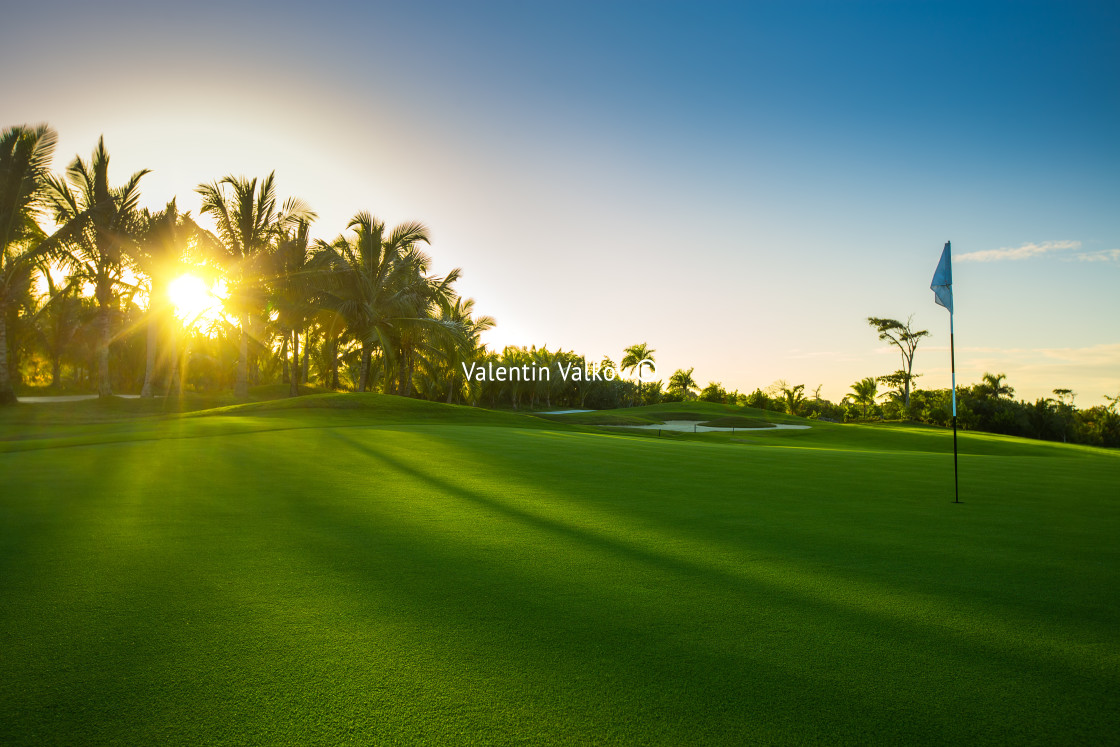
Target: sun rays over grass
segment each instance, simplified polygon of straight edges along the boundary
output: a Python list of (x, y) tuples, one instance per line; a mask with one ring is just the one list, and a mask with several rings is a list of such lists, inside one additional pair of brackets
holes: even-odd
[(18, 743), (81, 732), (90, 742), (164, 743), (329, 741), (462, 743), (474, 740), (680, 743), (774, 741), (1091, 741), (1120, 727), (1111, 696), (1117, 685), (1120, 563), (1115, 550), (1120, 514), (1111, 498), (1120, 460), (1110, 453), (1062, 451), (1040, 459), (1006, 441), (1001, 454), (961, 456), (971, 486), (967, 504), (951, 506), (943, 494), (944, 455), (934, 451), (873, 449), (885, 430), (845, 451), (840, 435), (814, 448), (761, 447), (700, 438), (684, 441), (558, 429), (537, 418), (372, 397), (368, 409), (242, 407), (223, 414), (164, 421), (167, 433), (114, 431), (117, 442), (0, 454), (7, 489), (0, 501), (0, 622), (0, 741)]

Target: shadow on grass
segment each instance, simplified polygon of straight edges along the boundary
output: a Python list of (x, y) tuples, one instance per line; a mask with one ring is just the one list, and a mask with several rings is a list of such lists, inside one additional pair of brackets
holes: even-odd
[[(910, 619), (904, 609), (873, 611), (865, 603), (843, 604), (797, 589), (795, 583), (746, 577), (629, 544), (518, 508), (510, 503), (453, 482), (344, 433), (335, 437), (417, 484), (425, 484), (440, 495), (466, 502), (547, 538), (547, 547), (573, 545), (572, 552), (589, 553), (610, 569), (612, 557), (623, 574), (652, 575), (670, 597), (675, 589), (691, 603), (670, 612), (655, 605), (641, 605), (638, 619), (622, 599), (587, 587), (572, 589), (570, 583), (553, 576), (545, 579), (522, 565), (487, 562), (482, 576), (488, 579), (510, 577), (497, 588), (536, 588), (536, 594), (517, 593), (508, 606), (533, 605), (541, 621), (576, 616), (580, 630), (599, 630), (602, 620), (629, 620), (639, 636), (633, 656), (635, 683), (643, 682), (641, 673), (656, 671), (656, 661), (702, 662), (690, 676), (748, 708), (759, 688), (770, 689), (778, 680), (818, 705), (827, 702), (829, 715), (818, 714), (817, 726), (826, 729), (856, 728), (862, 720), (851, 716), (877, 706), (885, 714), (901, 708), (910, 710), (913, 721), (893, 726), (898, 737), (928, 737), (951, 725), (941, 714), (905, 700), (905, 693), (877, 693), (878, 679), (846, 657), (869, 666), (891, 666), (869, 653), (879, 648), (895, 652), (896, 682), (951, 679), (957, 675), (944, 664), (946, 658), (966, 670), (976, 667), (1003, 683), (988, 693), (987, 707), (1004, 704), (1015, 679), (1026, 678), (1047, 683), (1062, 682), (1082, 695), (1062, 697), (1063, 705), (1048, 715), (1061, 721), (1080, 710), (1090, 733), (1102, 733), (1092, 720), (1101, 716), (1099, 695), (1086, 704), (1083, 666), (1042, 651), (1024, 652), (1021, 641), (994, 641), (982, 631), (947, 631), (937, 619)], [(726, 634), (736, 631), (747, 639), (759, 637), (750, 619), (757, 616), (759, 602), (769, 607), (756, 621), (764, 626), (776, 616), (784, 621), (763, 637), (786, 647), (786, 656), (763, 656), (737, 648)], [(710, 623), (724, 627), (723, 634), (662, 636), (667, 631), (695, 631), (708, 612), (713, 614)], [(1014, 728), (994, 711), (970, 734)], [(959, 714), (974, 707), (966, 697), (941, 694), (932, 700), (943, 705), (947, 696)], [(813, 578), (810, 571), (808, 581), (824, 586), (845, 585), (845, 578), (834, 573)], [(826, 661), (838, 667), (835, 680), (827, 675), (803, 677)], [(847, 638), (830, 651), (817, 648), (823, 637), (832, 638), (839, 631)], [(581, 599), (581, 605), (555, 607), (550, 600), (573, 598)], [(447, 556), (438, 565), (464, 563), (464, 557)], [(897, 651), (909, 649), (914, 655), (897, 657)], [(905, 609), (907, 594), (899, 594), (897, 599)], [(674, 716), (687, 724), (687, 711)], [(726, 726), (742, 722), (740, 717), (731, 717)], [(348, 521), (344, 515), (336, 518), (344, 526)], [(710, 676), (719, 671), (718, 685)], [(431, 550), (430, 540), (420, 544)], [(710, 711), (704, 723), (712, 724)]]
[[(53, 490), (90, 481), (73, 517), (43, 515), (53, 528), (23, 528), (26, 540), (1, 555), (6, 588), (19, 591), (20, 605), (0, 610), (8, 723), (0, 728), (0, 742), (42, 743), (85, 734), (90, 742), (233, 742), (396, 741), (795, 742), (1089, 741), (1115, 732), (1115, 674), (1031, 654), (1030, 640), (980, 641), (910, 607), (913, 595), (875, 578), (878, 594), (897, 594), (899, 610), (875, 612), (865, 599), (831, 599), (829, 589), (851, 586), (856, 573), (764, 557), (756, 564), (721, 566), (671, 537), (720, 540), (734, 553), (736, 538), (679, 520), (680, 513), (634, 512), (639, 502), (592, 502), (578, 488), (594, 486), (597, 464), (584, 464), (575, 483), (562, 460), (633, 453), (630, 440), (533, 432), (463, 432), (437, 428), (398, 433), (349, 429), (263, 434), (207, 444), (180, 441), (91, 448), (65, 484), (56, 474), (42, 478), (39, 499), (53, 500)], [(8, 498), (2, 505), (12, 522), (33, 516)], [(781, 554), (780, 529), (770, 526), (766, 552)], [(639, 541), (650, 523), (667, 541)], [(50, 544), (48, 563), (28, 538)], [(51, 468), (47, 454), (25, 465)], [(502, 451), (529, 438), (519, 455)]]

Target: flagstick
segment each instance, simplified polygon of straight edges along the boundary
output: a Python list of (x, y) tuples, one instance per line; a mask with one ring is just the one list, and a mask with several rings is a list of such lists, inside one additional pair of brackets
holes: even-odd
[(930, 286), (935, 295), (935, 303), (947, 309), (950, 314), (950, 340), (952, 383), (952, 414), (953, 436), (955, 503), (960, 503), (959, 496), (958, 449), (957, 440), (957, 413), (955, 371), (954, 308), (952, 282), (951, 243), (946, 241), (942, 254)]
[(957, 414), (955, 378), (955, 351), (953, 317), (953, 312), (950, 313), (951, 368), (952, 374), (952, 400), (953, 432), (954, 462), (955, 503), (959, 503), (959, 484), (958, 461), (957, 438)]

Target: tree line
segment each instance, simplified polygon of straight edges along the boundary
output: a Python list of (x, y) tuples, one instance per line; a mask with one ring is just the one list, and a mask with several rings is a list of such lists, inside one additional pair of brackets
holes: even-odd
[[(317, 215), (299, 199), (279, 200), (274, 173), (258, 180), (231, 175), (197, 187), (202, 212), (216, 227), (209, 232), (171, 200), (161, 212), (138, 208), (144, 169), (115, 185), (109, 177), (110, 156), (101, 139), (88, 160), (77, 156), (60, 176), (49, 172), (57, 133), (45, 125), (11, 127), (0, 135), (0, 400), (13, 403), (16, 385), (48, 383), (53, 389), (94, 389), (103, 397), (119, 389), (144, 395), (228, 389), (245, 398), (251, 385), (284, 380), (294, 393), (314, 375), (323, 386), (411, 394), (417, 376), (438, 377), (440, 366), (477, 353), (479, 334), (494, 324), (492, 318), (474, 315), (473, 301), (454, 292), (459, 269), (440, 277), (431, 272), (429, 229), (417, 221), (390, 228), (367, 212), (357, 213), (337, 239), (311, 241), (309, 227)], [(192, 320), (175, 319), (168, 286), (185, 273), (229, 281), (223, 311), (201, 328)]]
[[(1085, 408), (1075, 407), (1076, 393), (1068, 388), (1054, 388), (1052, 397), (1041, 397), (1032, 402), (1014, 399), (1014, 388), (1009, 385), (1004, 374), (988, 372), (976, 384), (957, 387), (958, 426), (965, 429), (1038, 439), (1103, 446), (1120, 446), (1120, 396), (1104, 396), (1105, 403)], [(849, 399), (858, 409), (856, 420), (902, 419), (948, 427), (952, 420), (952, 392), (950, 388), (912, 391), (908, 407), (891, 391), (878, 396), (873, 377), (854, 383)], [(883, 395), (889, 398), (884, 403), (876, 400)]]
[[(214, 230), (207, 230), (172, 199), (158, 212), (138, 207), (146, 168), (115, 184), (110, 177), (110, 155), (101, 137), (89, 158), (75, 157), (59, 175), (50, 171), (58, 136), (48, 125), (9, 127), (0, 138), (0, 404), (15, 403), (17, 390), (94, 391), (106, 398), (117, 392), (139, 392), (143, 397), (226, 391), (245, 399), (251, 387), (284, 382), (293, 396), (309, 383), (331, 390), (374, 391), (460, 403), (535, 407), (541, 402), (594, 408), (629, 405), (660, 398), (663, 385), (612, 379), (528, 386), (523, 382), (475, 382), (462, 375), (464, 362), (613, 369), (632, 372), (655, 352), (644, 343), (627, 348), (617, 368), (611, 360), (590, 361), (572, 352), (510, 346), (499, 353), (488, 351), (479, 338), (496, 323), (454, 290), (460, 268), (438, 277), (432, 270), (430, 230), (420, 221), (390, 227), (368, 212), (358, 212), (334, 240), (312, 240), (310, 228), (317, 214), (299, 198), (280, 200), (275, 173), (257, 179), (228, 175), (194, 189)], [(221, 278), (226, 288), (219, 313), (204, 318), (178, 319), (168, 291), (187, 273), (208, 287)]]
[[(1052, 389), (1053, 397), (1041, 397), (1032, 402), (1013, 400), (1014, 389), (1006, 383), (1006, 374), (985, 372), (978, 384), (957, 387), (957, 421), (960, 428), (1031, 438), (1105, 446), (1120, 446), (1120, 393), (1116, 397), (1104, 396), (1105, 403), (1082, 409), (1075, 407), (1076, 393), (1067, 388)], [(922, 390), (912, 388), (919, 375), (913, 373), (913, 360), (919, 343), (930, 334), (927, 330), (914, 330), (911, 317), (904, 322), (887, 318), (868, 317), (867, 322), (878, 334), (880, 340), (888, 342), (900, 352), (902, 366), (894, 372), (876, 377), (866, 377), (854, 383), (842, 402), (844, 420), (903, 419), (947, 427), (952, 421), (952, 389)], [(887, 385), (887, 389), (880, 394), (879, 384)]]
[[(726, 390), (718, 381), (699, 387), (690, 368), (677, 370), (665, 381), (560, 376), (561, 370), (635, 372), (643, 360), (655, 360), (655, 351), (645, 342), (625, 348), (619, 362), (535, 346), (488, 351), (480, 336), (496, 323), (455, 291), (460, 268), (439, 276), (432, 271), (430, 230), (420, 221), (390, 227), (368, 212), (357, 212), (334, 240), (311, 239), (310, 228), (317, 215), (299, 198), (279, 199), (275, 173), (256, 179), (229, 175), (194, 188), (213, 230), (207, 230), (172, 199), (158, 212), (138, 207), (145, 168), (114, 185), (103, 137), (87, 160), (76, 156), (59, 175), (50, 171), (58, 136), (48, 125), (11, 127), (0, 133), (0, 404), (14, 403), (16, 387), (55, 391), (138, 392), (143, 396), (229, 391), (244, 399), (252, 386), (285, 383), (293, 396), (310, 383), (329, 390), (374, 391), (471, 405), (597, 409), (700, 399), (836, 421), (903, 419), (947, 425), (948, 390), (919, 391), (913, 369), (915, 350), (929, 332), (895, 319), (868, 317), (868, 325), (901, 353), (900, 369), (856, 382), (839, 404), (783, 380), (748, 394)], [(1001, 375), (987, 375), (980, 385), (958, 388), (961, 427), (1042, 438), (1119, 446), (1116, 401), (1079, 411), (1068, 389), (1031, 403), (1013, 401)], [(178, 319), (168, 293), (172, 285), (187, 272), (209, 286), (221, 278), (226, 285), (221, 312), (204, 318)], [(476, 381), (465, 375), (464, 364), (547, 368), (553, 375), (534, 381)]]

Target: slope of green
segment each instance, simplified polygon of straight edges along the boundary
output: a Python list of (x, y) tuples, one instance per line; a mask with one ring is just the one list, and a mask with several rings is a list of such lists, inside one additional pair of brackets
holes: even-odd
[[(293, 398), (272, 399), (162, 416), (135, 414), (151, 406), (138, 400), (85, 401), (81, 402), (22, 406), (5, 421), (0, 418), (0, 453), (133, 440), (154, 440), (170, 438), (189, 438), (238, 433), (313, 428), (327, 426), (344, 427), (432, 422), (466, 425), (497, 425), (516, 428), (554, 428), (569, 429), (574, 426), (551, 423), (529, 415), (444, 404), (381, 394), (327, 393)], [(37, 412), (26, 418), (27, 407), (53, 410), (46, 421)], [(84, 419), (92, 405), (100, 405), (100, 419)], [(121, 412), (113, 422), (108, 415), (112, 412)], [(74, 423), (63, 427), (55, 423)]]
[[(72, 402), (45, 402), (23, 403), (0, 410), (0, 427), (11, 424), (57, 425), (79, 423), (103, 423), (126, 419), (165, 416), (171, 414), (193, 412), (234, 405), (239, 402), (230, 391), (216, 394), (185, 393), (181, 398), (156, 397), (147, 399), (118, 397), (96, 398)], [(249, 390), (248, 402), (255, 403), (287, 399), (289, 395), (289, 384), (256, 386)], [(300, 385), (300, 395), (306, 395), (327, 393), (324, 389)]]
[(689, 402), (685, 403), (664, 403), (656, 405), (553, 415), (544, 414), (539, 415), (555, 422), (592, 425), (642, 425), (663, 423), (672, 420), (711, 421), (726, 418), (740, 418), (757, 423), (807, 423), (804, 419), (777, 412), (705, 402)]
[[(815, 421), (801, 421), (811, 427), (807, 429), (738, 431), (734, 434), (723, 433), (689, 434), (690, 438), (702, 441), (849, 451), (857, 450), (876, 451), (909, 451), (926, 453), (953, 454), (953, 434), (951, 429), (911, 424), (840, 424)], [(1120, 452), (1079, 445), (1018, 438), (974, 431), (959, 431), (958, 436), (958, 451), (962, 454), (1013, 456), (1059, 456), (1094, 455), (1119, 457)]]
[(967, 502), (953, 506), (943, 433), (923, 429), (839, 427), (766, 434), (743, 444), (714, 432), (687, 441), (560, 429), (527, 417), (370, 396), (364, 407), (334, 407), (326, 397), (157, 421), (148, 432), (117, 432), (107, 441), (0, 454), (0, 744), (603, 743), (1101, 743), (1120, 733), (1120, 561), (1117, 453), (992, 439), (989, 454), (963, 453), (960, 472)]
[[(671, 420), (698, 420), (703, 425), (743, 428), (734, 432), (676, 433), (641, 430), (626, 431), (636, 437), (712, 443), (772, 446), (849, 451), (909, 451), (927, 453), (951, 454), (953, 450), (952, 429), (916, 424), (880, 423), (842, 424), (811, 420), (765, 410), (701, 402), (690, 402), (685, 411), (679, 403), (561, 415), (542, 416), (555, 423), (612, 427), (602, 429), (613, 431), (619, 426), (656, 424)], [(963, 454), (1044, 456), (1090, 454), (1100, 455), (1120, 453), (1086, 446), (1031, 440), (986, 433), (960, 431), (958, 435), (958, 451)], [(765, 423), (809, 426), (803, 429), (780, 429), (760, 427)]]

